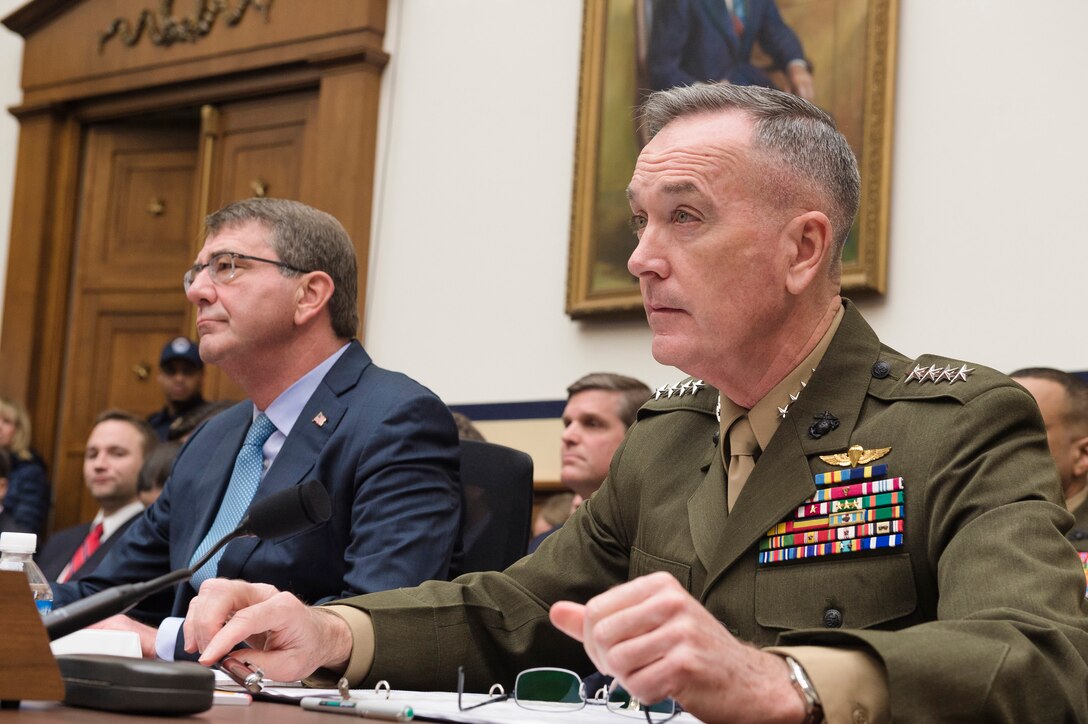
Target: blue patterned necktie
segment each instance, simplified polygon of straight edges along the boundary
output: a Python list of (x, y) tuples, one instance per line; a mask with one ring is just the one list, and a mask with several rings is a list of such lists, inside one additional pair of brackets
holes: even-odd
[[(192, 556), (190, 566), (194, 564), (224, 536), (234, 531), (250, 504), (256, 492), (263, 473), (263, 445), (277, 428), (263, 412), (253, 422), (237, 456), (230, 481), (212, 526)], [(219, 562), (226, 548), (219, 551), (191, 577), (191, 583), (197, 591), (204, 581), (216, 576)]]

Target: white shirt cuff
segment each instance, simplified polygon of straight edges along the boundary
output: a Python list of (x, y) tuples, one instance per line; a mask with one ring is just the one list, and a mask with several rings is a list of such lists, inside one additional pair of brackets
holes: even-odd
[(162, 660), (173, 661), (178, 641), (179, 632), (184, 621), (183, 617), (167, 617), (160, 624), (157, 631), (155, 648), (157, 657)]

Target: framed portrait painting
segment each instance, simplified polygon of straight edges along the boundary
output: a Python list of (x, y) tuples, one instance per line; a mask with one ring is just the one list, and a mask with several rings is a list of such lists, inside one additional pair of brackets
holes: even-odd
[[(638, 154), (647, 139), (634, 118), (634, 109), (652, 86), (654, 53), (651, 47), (660, 38), (667, 21), (661, 13), (697, 11), (718, 14), (724, 19), (751, 11), (750, 28), (760, 19), (754, 13), (770, 13), (800, 45), (812, 76), (812, 101), (830, 114), (858, 157), (862, 186), (860, 210), (843, 252), (843, 290), (884, 293), (886, 286), (891, 154), (898, 0), (639, 0), (585, 0), (566, 312), (573, 318), (623, 313), (641, 309), (638, 285), (625, 266), (636, 241), (629, 227), (630, 214), (625, 193)], [(784, 90), (792, 90), (781, 61), (788, 56), (779, 48), (761, 46), (770, 33), (753, 33), (752, 50), (737, 42), (745, 30), (743, 22), (727, 27), (721, 22), (723, 48), (741, 52), (755, 75)], [(708, 43), (705, 31), (697, 41)], [(737, 33), (730, 42), (727, 31)]]

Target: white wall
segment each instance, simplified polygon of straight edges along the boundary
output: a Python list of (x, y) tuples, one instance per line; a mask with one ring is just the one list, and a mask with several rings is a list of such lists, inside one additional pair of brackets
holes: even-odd
[[(577, 0), (391, 0), (387, 45), (394, 58), (385, 78), (366, 344), (380, 364), (405, 371), (427, 383), (451, 404), (561, 398), (566, 384), (588, 370), (605, 369), (633, 374), (656, 386), (678, 375), (652, 361), (644, 323), (574, 323), (563, 314), (581, 31), (581, 3)], [(1023, 13), (1023, 3), (1010, 0), (901, 2), (893, 180), (889, 294), (860, 305), (885, 341), (908, 354), (932, 352), (964, 357), (1005, 370), (1033, 363), (1088, 370), (1088, 350), (1077, 330), (1088, 253), (1079, 211), (1088, 196), (1088, 148), (1081, 136), (1088, 98), (1079, 85), (1088, 5), (1081, 0), (1046, 0), (1046, 12)], [(10, 117), (0, 127), (0, 234), (9, 229), (10, 184), (15, 138)], [(1, 66), (0, 99), (18, 100), (18, 40), (5, 31), (0, 37)], [(5, 263), (6, 242), (0, 237), (0, 268)]]

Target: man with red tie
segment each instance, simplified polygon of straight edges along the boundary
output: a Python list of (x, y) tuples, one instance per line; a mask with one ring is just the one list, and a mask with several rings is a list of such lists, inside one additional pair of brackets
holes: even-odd
[(84, 482), (100, 507), (93, 521), (56, 532), (45, 543), (36, 559), (48, 579), (63, 582), (79, 579), (93, 572), (110, 548), (144, 509), (137, 493), (138, 475), (146, 456), (157, 443), (156, 432), (143, 420), (120, 410), (109, 410), (99, 415), (87, 442), (83, 464)]

